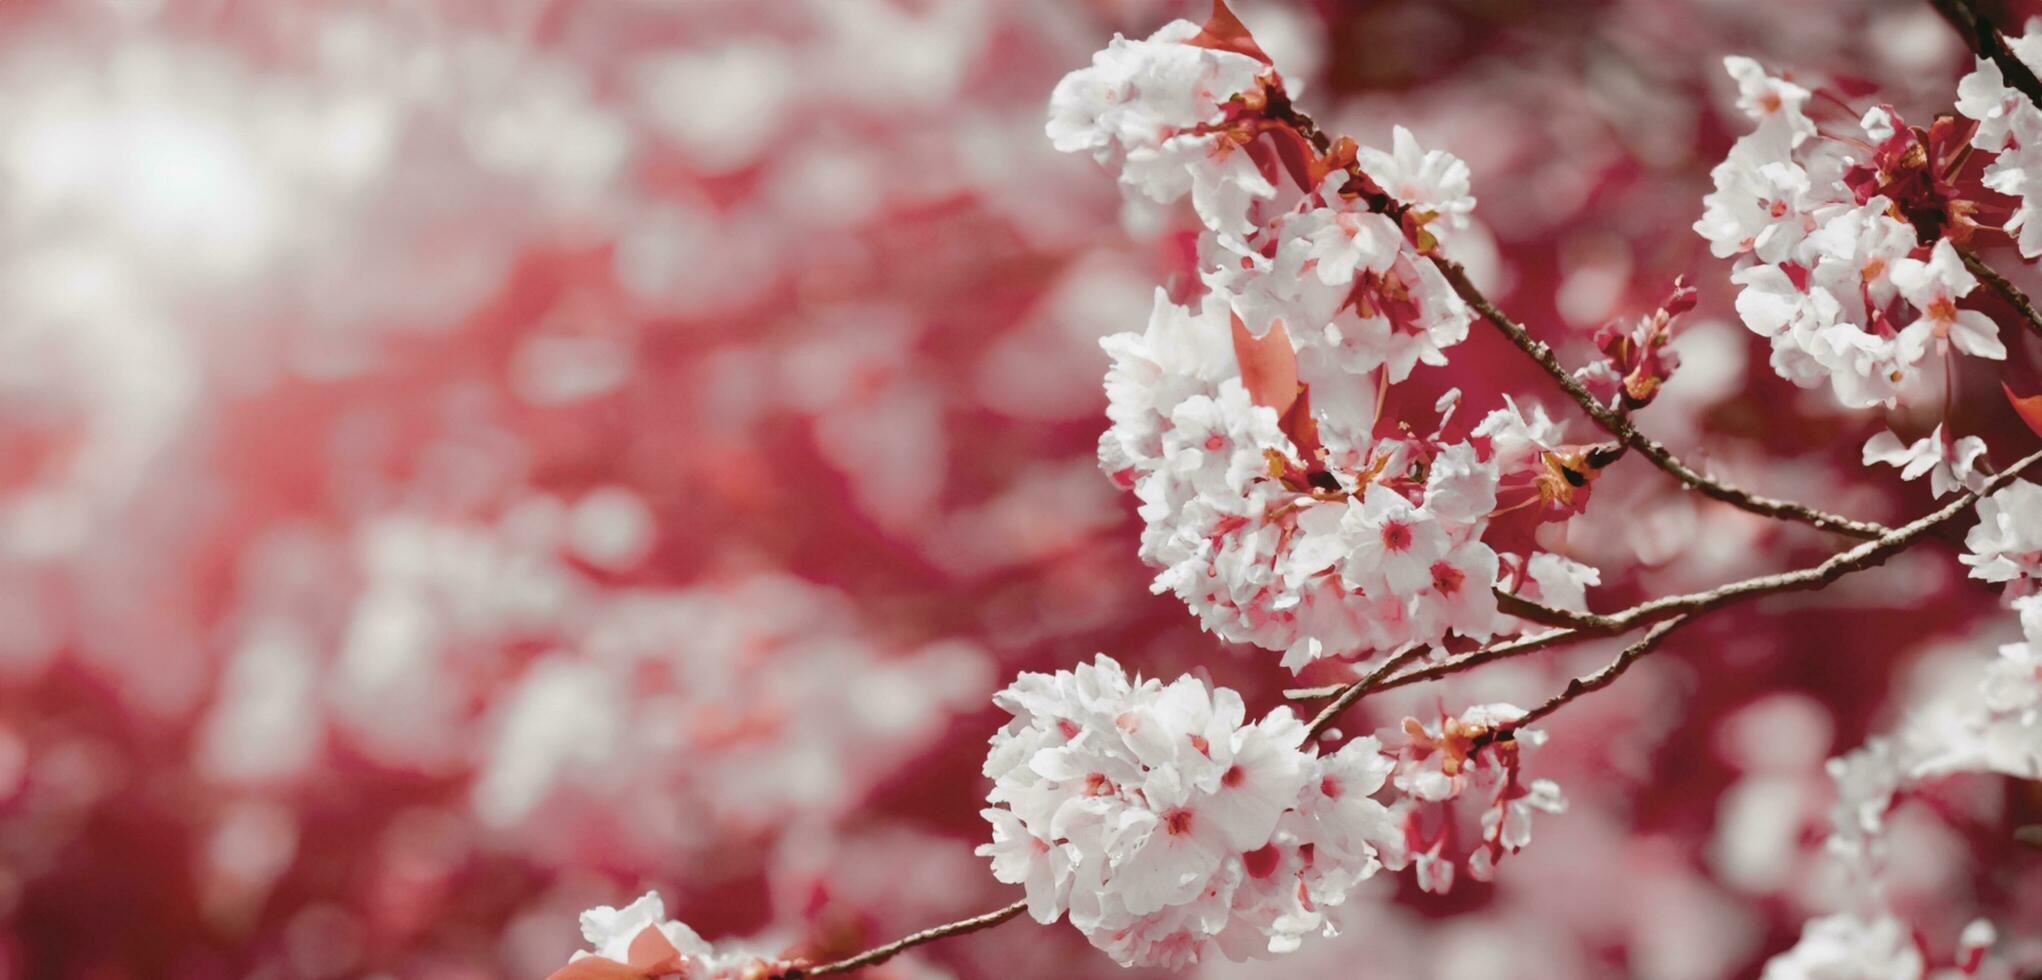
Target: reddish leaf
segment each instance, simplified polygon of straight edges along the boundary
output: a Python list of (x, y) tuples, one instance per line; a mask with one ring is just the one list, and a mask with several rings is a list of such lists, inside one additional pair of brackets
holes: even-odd
[(2002, 387), (2017, 414), (2030, 429), (2038, 435), (2042, 435), (2042, 395), (2035, 395), (2024, 398), (2016, 396), (2009, 386), (2003, 382)]
[(1270, 58), (1253, 39), (1247, 28), (1222, 0), (1214, 0), (1214, 11), (1199, 33), (1185, 43), (1196, 46), (1246, 55), (1267, 64), (1274, 64)]
[(1280, 429), (1288, 436), (1299, 453), (1307, 470), (1323, 469), (1319, 457), (1322, 448), (1315, 419), (1310, 410), (1309, 385), (1299, 385), (1298, 395), (1289, 409), (1282, 414), (1279, 423)]
[(597, 956), (590, 956), (575, 960), (549, 976), (547, 980), (645, 980), (652, 977), (686, 977), (691, 971), (677, 949), (656, 926), (647, 926), (634, 937), (627, 951), (628, 964)]
[(1316, 189), (1318, 184), (1328, 172), (1312, 146), (1294, 129), (1286, 125), (1272, 126), (1265, 131), (1270, 135), (1276, 155), (1291, 178), (1300, 189), (1308, 193)]
[(677, 949), (657, 926), (648, 926), (635, 936), (629, 946), (627, 954), (628, 961), (634, 966), (649, 972), (656, 968), (671, 964), (677, 968), (680, 964), (680, 955)]
[(1274, 408), (1280, 417), (1288, 411), (1298, 394), (1298, 380), (1296, 358), (1282, 323), (1278, 321), (1264, 337), (1257, 339), (1250, 334), (1239, 316), (1234, 314), (1232, 321), (1233, 344), (1244, 385), (1254, 403)]
[(648, 975), (641, 969), (600, 957), (590, 956), (577, 959), (548, 976), (547, 980), (643, 980)]

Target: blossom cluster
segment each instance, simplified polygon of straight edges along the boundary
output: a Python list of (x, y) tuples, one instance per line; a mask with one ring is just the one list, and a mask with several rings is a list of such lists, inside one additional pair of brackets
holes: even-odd
[(1517, 512), (1530, 521), (1565, 518), (1584, 505), (1590, 468), (1543, 417), (1498, 409), (1462, 440), (1445, 437), (1459, 394), (1438, 401), (1438, 428), (1423, 437), (1385, 412), (1388, 389), (1465, 338), (1473, 314), (1428, 253), (1466, 224), (1473, 206), (1466, 164), (1442, 151), (1425, 151), (1400, 127), (1390, 151), (1317, 141), (1295, 118), (1280, 78), (1237, 24), (1219, 16), (1202, 28), (1176, 21), (1142, 42), (1121, 38), (1056, 88), (1048, 130), (1056, 145), (1120, 167), (1123, 186), (1161, 203), (1189, 196), (1205, 227), (1197, 250), (1203, 293), (1180, 299), (1159, 288), (1146, 330), (1105, 337), (1110, 428), (1100, 440), (1101, 467), (1141, 501), (1143, 559), (1160, 569), (1154, 588), (1175, 593), (1220, 637), (1284, 652), (1283, 663), (1295, 670), (1325, 655), (1354, 657), (1439, 642), (1450, 633), (1482, 640), (1517, 624), (1497, 613), (1494, 588), (1522, 589), (1539, 574), (1578, 583), (1593, 571), (1533, 553), (1527, 533), (1517, 554), (1502, 554), (1485, 539), (1493, 515)]
[(981, 847), (999, 880), (1026, 885), (1030, 914), (1045, 924), (1063, 916), (1122, 965), (1181, 967), (1217, 949), (1234, 960), (1294, 950), (1307, 933), (1330, 930), (1325, 909), (1341, 904), (1354, 884), (1374, 874), (1401, 844), (1389, 809), (1373, 799), (1394, 768), (1373, 737), (1356, 738), (1324, 757), (1306, 747), (1306, 730), (1285, 707), (1249, 724), (1239, 694), (1186, 676), (1169, 684), (1127, 675), (1116, 661), (1102, 655), (1067, 672), (1023, 674), (994, 701), (1014, 716), (993, 738), (984, 772), (994, 783), (984, 815), (992, 825), (993, 841)]
[(1952, 980), (2005, 974), (1980, 972), (1988, 965), (1986, 957), (1998, 934), (1988, 919), (1975, 920), (1962, 932), (1954, 962), (1931, 971), (1918, 940), (1901, 919), (1890, 915), (1859, 916), (1850, 912), (1810, 919), (1794, 947), (1767, 962), (1760, 980), (1832, 980), (1839, 977), (1857, 980)]
[[(1884, 873), (1889, 861), (1889, 816), (1902, 794), (1925, 783), (1962, 773), (1995, 773), (2027, 780), (2042, 779), (2042, 596), (2029, 595), (2012, 600), (2023, 632), (2023, 641), (2002, 645), (1996, 658), (1976, 664), (1971, 682), (1957, 685), (1910, 716), (1895, 733), (1874, 738), (1859, 749), (1830, 760), (1827, 768), (1837, 788), (1824, 847), (1846, 875), (1853, 908), (1809, 921), (1796, 945), (1767, 963), (1766, 980), (1801, 980), (1840, 975), (1916, 980), (1931, 974), (1908, 925), (1885, 900)], [(1995, 935), (1990, 923), (1980, 919), (1964, 931), (1955, 966), (1934, 972), (1936, 977), (1976, 977)]]
[[(2007, 86), (2001, 67), (1987, 58), (1978, 58), (1975, 70), (1959, 81), (1955, 109), (1976, 123), (1968, 145), (1995, 156), (1979, 177), (1985, 187), (2018, 200), (2001, 227), (2027, 259), (2042, 257), (2042, 112), (2028, 96)], [(2008, 50), (2031, 71), (2042, 71), (2042, 33), (2032, 20), (2024, 35), (2007, 39)]]
[(1444, 894), (1452, 888), (1458, 861), (1446, 851), (1456, 826), (1446, 804), (1465, 795), (1488, 795), (1478, 821), (1477, 844), (1465, 857), (1467, 872), (1477, 881), (1493, 881), (1497, 862), (1529, 844), (1534, 812), (1563, 813), (1567, 804), (1558, 784), (1549, 779), (1524, 780), (1522, 773), (1523, 750), (1543, 744), (1545, 733), (1520, 724), (1526, 712), (1512, 705), (1499, 703), (1471, 707), (1458, 716), (1445, 716), (1430, 727), (1413, 718), (1404, 719), (1395, 747), (1396, 766), (1391, 784), (1406, 797), (1397, 806), (1417, 884), (1422, 890)]
[(1827, 384), (1847, 407), (1895, 406), (1932, 391), (1946, 359), (1957, 353), (1993, 360), (2007, 355), (1994, 322), (1982, 313), (1957, 306), (1979, 283), (1956, 249), (1979, 230), (1982, 156), (1973, 156), (1957, 122), (1945, 116), (1927, 130), (1908, 126), (1890, 106), (1876, 105), (1855, 120), (1828, 120), (1827, 131), (1809, 113), (1817, 92), (1786, 78), (1769, 75), (1753, 60), (1729, 56), (1724, 63), (1740, 89), (1739, 105), (1757, 124), (1712, 172), (1715, 190), (1705, 198), (1705, 212), (1694, 226), (1718, 257), (1737, 259), (1738, 310), (1747, 327), (1771, 342), (1773, 370), (1804, 388)]
[(1307, 743), (1306, 730), (1285, 707), (1249, 724), (1239, 694), (1187, 676), (1170, 683), (1128, 676), (1116, 661), (1102, 655), (1067, 672), (1023, 674), (994, 700), (1014, 717), (992, 739), (984, 774), (994, 782), (985, 815), (993, 840), (979, 848), (1000, 881), (1025, 885), (1029, 912), (1044, 924), (1063, 916), (1121, 964), (1180, 967), (1216, 951), (1234, 960), (1295, 951), (1310, 932), (1333, 933), (1328, 911), (1344, 904), (1352, 887), (1381, 869), (1412, 869), (1421, 889), (1443, 893), (1451, 887), (1460, 853), (1449, 853), (1455, 799), (1487, 793), (1466, 867), (1477, 880), (1490, 880), (1497, 860), (1529, 843), (1531, 814), (1565, 809), (1557, 783), (1521, 777), (1521, 749), (1542, 743), (1543, 733), (1519, 725), (1525, 712), (1505, 703), (1479, 706), (1430, 726), (1407, 718), (1400, 728), (1352, 739), (1323, 756)]

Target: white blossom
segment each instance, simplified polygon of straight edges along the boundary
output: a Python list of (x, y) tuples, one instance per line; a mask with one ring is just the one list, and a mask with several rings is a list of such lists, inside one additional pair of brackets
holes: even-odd
[(2006, 349), (1999, 339), (1997, 325), (1985, 314), (1972, 310), (1958, 310), (1956, 301), (1965, 296), (1977, 285), (1977, 280), (1963, 265), (1950, 242), (1946, 239), (1937, 241), (1927, 261), (1907, 258), (1896, 261), (1891, 278), (1903, 297), (1921, 311), (1921, 318), (1908, 329), (1917, 330), (1925, 327), (1938, 343), (1947, 343), (1966, 353), (1995, 360), (2005, 360)]
[(1805, 115), (1803, 107), (1812, 95), (1808, 89), (1779, 77), (1769, 75), (1757, 61), (1746, 57), (1732, 55), (1724, 58), (1724, 67), (1739, 88), (1738, 108), (1762, 127), (1777, 126), (1789, 133), (1791, 141), (1795, 146), (1816, 133), (1816, 127)]
[(1164, 26), (1144, 41), (1117, 36), (1088, 66), (1066, 75), (1053, 90), (1046, 132), (1058, 151), (1091, 153), (1100, 163), (1120, 167), (1123, 187), (1163, 204), (1191, 194), (1198, 211), (1215, 231), (1239, 235), (1254, 229), (1246, 215), (1250, 200), (1274, 195), (1275, 190), (1244, 153), (1218, 135), (1199, 131), (1200, 125), (1219, 122), (1227, 100), (1254, 87), (1269, 67), (1249, 56), (1185, 43), (1200, 32), (1196, 25), (1179, 19)]
[(1907, 926), (1889, 915), (1865, 920), (1849, 913), (1809, 920), (1795, 946), (1767, 962), (1761, 980), (1920, 980), (1926, 971), (1923, 959)]
[(1236, 692), (1184, 677), (1170, 684), (1128, 677), (1114, 660), (1102, 655), (1068, 672), (1022, 675), (994, 701), (1014, 717), (993, 737), (984, 772), (994, 783), (985, 814), (993, 828), (993, 841), (979, 848), (1000, 880), (1026, 885), (1030, 914), (1045, 924), (1063, 916), (1123, 965), (1182, 967), (1216, 948), (1229, 957), (1262, 956), (1295, 948), (1302, 934), (1325, 926), (1320, 908), (1344, 901), (1346, 891), (1381, 865), (1381, 848), (1395, 845), (1387, 809), (1373, 799), (1390, 767), (1371, 739), (1356, 739), (1326, 758), (1305, 747), (1304, 727), (1283, 707), (1251, 725)]
[(1938, 425), (1931, 435), (1910, 444), (1904, 442), (1890, 430), (1875, 434), (1863, 447), (1863, 463), (1868, 466), (1877, 463), (1900, 467), (1902, 480), (1914, 480), (1925, 474), (1929, 475), (1932, 492), (1937, 498), (1957, 489), (1975, 490), (1982, 486), (1986, 477), (1976, 464), (1986, 456), (1986, 446), (1981, 438), (1973, 436), (1952, 440), (1946, 436), (1942, 426)]
[(1979, 521), (1967, 534), (1965, 542), (1967, 552), (1959, 559), (1972, 567), (1970, 576), (1995, 583), (2042, 579), (2042, 486), (2025, 480), (2018, 480), (1979, 502), (1977, 509)]
[(569, 962), (595, 957), (649, 971), (647, 975), (682, 975), (714, 980), (756, 973), (749, 968), (763, 961), (770, 964), (777, 961), (741, 951), (718, 952), (686, 924), (666, 918), (664, 904), (657, 892), (648, 892), (622, 909), (606, 906), (591, 909), (580, 915), (581, 934), (593, 949), (575, 952)]
[[(2017, 207), (2002, 228), (2013, 237), (2023, 257), (2033, 259), (2042, 255), (2042, 159), (2042, 112), (2026, 96), (2008, 86), (1997, 63), (1979, 57), (1975, 69), (1959, 82), (1955, 107), (1959, 113), (1979, 123), (1970, 145), (1999, 155), (1982, 175), (1983, 184), (1993, 190), (2018, 198)], [(2042, 64), (2042, 33), (2031, 32), (2008, 39), (2011, 51), (2034, 71)]]
[[(1364, 172), (1391, 196), (1421, 212), (1436, 216), (1443, 222), (1448, 233), (1465, 228), (1476, 203), (1471, 191), (1470, 171), (1465, 162), (1443, 150), (1423, 150), (1409, 130), (1400, 125), (1394, 128), (1391, 152), (1364, 146), (1357, 155), (1357, 161)], [(1427, 225), (1443, 241), (1449, 236), (1439, 228)]]

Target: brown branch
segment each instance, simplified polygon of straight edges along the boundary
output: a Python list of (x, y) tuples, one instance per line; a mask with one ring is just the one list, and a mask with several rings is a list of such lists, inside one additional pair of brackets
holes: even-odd
[(1955, 250), (1970, 271), (2000, 294), (2024, 319), (2026, 326), (2038, 336), (2042, 336), (2042, 316), (2025, 293), (1987, 264), (1967, 246), (1956, 245)]
[(1376, 685), (1372, 691), (1385, 691), (1413, 684), (1437, 679), (1497, 660), (1518, 656), (1561, 643), (1602, 634), (1585, 630), (1559, 629), (1527, 637), (1523, 637), (1479, 649), (1457, 659), (1390, 678)]
[(1638, 431), (1626, 415), (1602, 403), (1562, 366), (1548, 344), (1535, 340), (1523, 326), (1513, 321), (1476, 288), (1461, 265), (1441, 256), (1431, 258), (1458, 295), (1516, 346), (1535, 361), (1600, 427), (1618, 439), (1623, 446), (1638, 452), (1663, 471), (1712, 499), (1770, 518), (1799, 521), (1823, 530), (1863, 539), (1875, 539), (1889, 531), (1882, 525), (1829, 514), (1798, 503), (1759, 496), (1702, 474), (1682, 462), (1663, 445)]
[(847, 972), (879, 964), (914, 946), (990, 928), (1017, 916), (1026, 910), (1028, 902), (1024, 898), (998, 910), (914, 933), (890, 943), (847, 958), (813, 967), (799, 968), (782, 974), (783, 980), (792, 980)]
[[(2042, 460), (2042, 451), (2024, 458), (1987, 481), (1976, 492), (1966, 492), (1942, 508), (1808, 568), (1745, 579), (1706, 591), (1652, 599), (1614, 614), (1569, 613), (1579, 624), (1485, 647), (1454, 660), (1384, 679), (1374, 675), (1341, 689), (1341, 698), (1322, 712), (1313, 725), (1330, 724), (1330, 717), (1364, 693), (1373, 693), (1444, 677), (1496, 660), (1522, 655), (1560, 643), (1595, 636), (1620, 634), (1645, 625), (1706, 612), (1744, 601), (1780, 593), (1819, 589), (1851, 573), (1878, 566), (1972, 508), (1981, 499), (2011, 483), (2023, 471)], [(1290, 697), (1304, 699), (1326, 696), (1327, 689), (1298, 689), (1284, 692)]]
[(2038, 105), (2042, 107), (2042, 82), (2028, 66), (2014, 55), (2003, 34), (1993, 23), (1976, 9), (1971, 0), (1930, 0), (1933, 6), (1956, 28), (1977, 56), (1993, 61), (1999, 68), (2006, 83), (2025, 94)]
[(1477, 747), (1491, 742), (1514, 737), (1514, 732), (1551, 714), (1566, 704), (1586, 694), (1609, 686), (1635, 662), (1654, 650), (1669, 633), (1688, 621), (1685, 616), (1659, 622), (1641, 639), (1625, 649), (1610, 663), (1594, 674), (1570, 680), (1563, 691), (1516, 720), (1486, 732), (1474, 739)]
[(1500, 611), (1505, 614), (1542, 625), (1575, 628), (1592, 627), (1597, 620), (1594, 614), (1546, 606), (1514, 593), (1509, 592), (1498, 587), (1492, 589)]
[(1306, 737), (1308, 741), (1323, 733), (1337, 716), (1397, 670), (1426, 655), (1430, 647), (1420, 645), (1393, 657), (1367, 676), (1336, 691), (1339, 695), (1338, 699), (1326, 706), (1309, 724)]

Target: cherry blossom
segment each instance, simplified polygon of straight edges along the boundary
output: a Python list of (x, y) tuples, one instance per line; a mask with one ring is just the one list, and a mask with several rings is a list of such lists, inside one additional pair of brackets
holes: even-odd
[[(1111, 428), (1101, 441), (1100, 467), (1141, 502), (1143, 559), (1160, 569), (1153, 588), (1178, 595), (1216, 636), (1278, 650), (1293, 671), (1326, 656), (1360, 660), (1457, 635), (1482, 639), (1517, 625), (1494, 609), (1502, 561), (1483, 538), (1492, 511), (1527, 507), (1534, 522), (1569, 517), (1581, 504), (1556, 441), (1497, 466), (1497, 447), (1516, 454), (1510, 436), (1463, 441), (1445, 436), (1449, 405), (1431, 436), (1406, 436), (1379, 414), (1387, 387), (1406, 380), (1420, 364), (1438, 366), (1466, 336), (1474, 314), (1427, 255), (1445, 231), (1464, 227), (1473, 205), (1467, 166), (1449, 153), (1424, 149), (1400, 126), (1392, 149), (1318, 150), (1287, 121), (1253, 116), (1286, 96), (1271, 74), (1262, 93), (1228, 103), (1240, 136), (1227, 152), (1237, 161), (1256, 153), (1310, 153), (1312, 163), (1214, 175), (1214, 195), (1229, 184), (1259, 203), (1249, 210), (1192, 196), (1207, 228), (1197, 244), (1203, 295), (1180, 302), (1159, 290), (1146, 332), (1112, 335), (1101, 342), (1113, 359), (1106, 378)], [(1136, 167), (1136, 154), (1113, 151), (1127, 140), (1103, 134), (1143, 89), (1111, 87), (1154, 64), (1218, 65), (1190, 26), (1171, 25), (1146, 42), (1119, 41), (1059, 87), (1050, 131), (1060, 150), (1094, 149), (1100, 162)], [(1288, 174), (1291, 184), (1279, 196), (1264, 184), (1269, 171)], [(1195, 100), (1166, 127), (1218, 106)], [(1251, 76), (1223, 74), (1235, 91)]]
[(621, 980), (625, 978), (679, 976), (719, 980), (767, 976), (791, 965), (772, 958), (736, 951), (718, 952), (684, 923), (666, 918), (664, 904), (657, 892), (649, 892), (621, 909), (602, 905), (582, 913), (580, 921), (583, 938), (593, 949), (574, 953), (569, 965), (552, 974), (553, 980)]
[(1863, 460), (1867, 467), (1876, 463), (1900, 467), (1902, 480), (1915, 480), (1926, 473), (1930, 478), (1931, 493), (1939, 497), (1958, 489), (1977, 489), (1985, 478), (1976, 465), (1986, 457), (1987, 450), (1983, 440), (1975, 435), (1954, 440), (1945, 435), (1943, 426), (1939, 425), (1929, 436), (1908, 444), (1890, 430), (1878, 432), (1863, 447)]
[(1199, 26), (1180, 20), (1164, 26), (1144, 41), (1119, 37), (1095, 56), (1092, 65), (1068, 74), (1052, 94), (1048, 134), (1056, 148), (1065, 152), (1089, 151), (1099, 162), (1118, 166), (1125, 186), (1163, 204), (1191, 194), (1215, 231), (1245, 235), (1255, 228), (1246, 216), (1250, 201), (1276, 193), (1247, 156), (1221, 134), (1200, 128), (1220, 121), (1222, 104), (1252, 86), (1268, 66), (1246, 55), (1191, 45)]
[[(2002, 230), (2013, 237), (2022, 255), (2031, 259), (2042, 255), (2042, 220), (2038, 220), (2037, 209), (2042, 207), (2042, 111), (2025, 95), (2007, 86), (1999, 65), (1980, 57), (1974, 70), (1959, 81), (1955, 109), (1978, 124), (1970, 139), (1970, 146), (1997, 155), (1981, 175), (1985, 187), (2018, 199), (2018, 205), (2002, 226)], [(2042, 31), (2033, 30), (2033, 21), (2026, 33), (2009, 39), (2009, 50), (2032, 71), (2042, 64)]]
[(1324, 928), (1320, 907), (1340, 904), (1354, 883), (1372, 874), (1395, 839), (1387, 808), (1371, 799), (1391, 768), (1372, 739), (1356, 739), (1323, 758), (1304, 747), (1304, 728), (1283, 707), (1251, 725), (1237, 693), (1186, 677), (1169, 684), (1130, 676), (1104, 654), (1074, 670), (1022, 675), (994, 700), (1014, 717), (993, 737), (984, 772), (995, 783), (984, 814), (993, 827), (993, 842), (979, 847), (1001, 881), (1026, 884), (1029, 914), (1045, 924), (1067, 914), (1073, 925), (1122, 964), (1182, 967), (1216, 949), (1235, 959), (1295, 949), (1301, 935)]
[(1362, 148), (1357, 157), (1361, 169), (1388, 193), (1424, 215), (1421, 221), (1433, 235), (1443, 241), (1451, 241), (1451, 232), (1467, 228), (1476, 203), (1471, 191), (1470, 171), (1464, 161), (1442, 150), (1424, 150), (1408, 129), (1400, 125), (1393, 129), (1392, 149), (1388, 152), (1368, 147)]
[(1926, 327), (1939, 345), (1948, 344), (1968, 354), (1997, 360), (2006, 358), (2006, 349), (1999, 339), (1997, 325), (1982, 312), (1957, 309), (1955, 301), (1969, 294), (1978, 281), (1961, 263), (1947, 239), (1937, 242), (1927, 261), (1904, 257), (1895, 262), (1891, 271), (1892, 281), (1903, 297), (1921, 311), (1921, 317), (1907, 329), (1913, 331)]
[[(1856, 133), (1832, 132), (1811, 140), (1817, 128), (1801, 110), (1811, 91), (1765, 75), (1753, 61), (1733, 59), (1725, 64), (1739, 83), (1743, 107), (1761, 124), (1740, 139), (1713, 173), (1715, 186), (1695, 227), (1718, 257), (1737, 258), (1733, 281), (1744, 287), (1736, 305), (1747, 326), (1772, 342), (1775, 372), (1803, 387), (1830, 385), (1846, 407), (1895, 406), (1922, 391), (1923, 365), (1959, 353), (1997, 361), (2007, 356), (1996, 325), (1985, 314), (1956, 305), (1976, 288), (1977, 280), (1964, 266), (1949, 235), (1970, 235), (1991, 177), (1982, 175), (1947, 121), (1923, 131), (1911, 127), (1888, 106), (1873, 106), (1856, 120)], [(1870, 147), (1869, 160), (1852, 145)]]
[(2033, 588), (2029, 583), (2042, 578), (2042, 486), (2026, 481), (2019, 481), (1978, 505), (1979, 521), (1965, 537), (1967, 553), (1959, 557), (1966, 564), (1972, 566), (1970, 576), (1988, 581), (2019, 583), (2019, 588)]
[(1421, 889), (1445, 894), (1452, 887), (1458, 862), (1446, 852), (1446, 831), (1427, 841), (1422, 830), (1425, 812), (1439, 809), (1474, 789), (1489, 795), (1479, 818), (1478, 845), (1464, 858), (1469, 875), (1480, 882), (1494, 879), (1497, 861), (1524, 848), (1530, 841), (1533, 812), (1563, 813), (1568, 805), (1557, 783), (1549, 779), (1524, 780), (1522, 773), (1523, 752), (1545, 743), (1544, 732), (1520, 724), (1526, 713), (1513, 705), (1498, 703), (1471, 707), (1458, 716), (1444, 716), (1430, 727), (1413, 718), (1404, 719), (1399, 734), (1387, 737), (1396, 760), (1390, 781), (1408, 798), (1398, 804), (1404, 820), (1407, 845)]
[(1724, 67), (1738, 87), (1737, 107), (1762, 127), (1773, 126), (1786, 129), (1792, 144), (1797, 145), (1816, 134), (1816, 126), (1805, 114), (1804, 109), (1812, 94), (1809, 90), (1786, 79), (1768, 74), (1760, 64), (1751, 58), (1733, 55), (1723, 58)]
[(1762, 976), (1763, 980), (1824, 980), (1847, 977), (1865, 980), (1919, 980), (1926, 974), (1923, 958), (1904, 923), (1885, 915), (1867, 921), (1849, 913), (1810, 920), (1794, 948), (1768, 962)]

